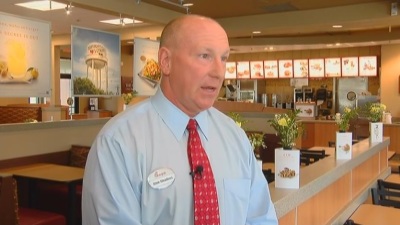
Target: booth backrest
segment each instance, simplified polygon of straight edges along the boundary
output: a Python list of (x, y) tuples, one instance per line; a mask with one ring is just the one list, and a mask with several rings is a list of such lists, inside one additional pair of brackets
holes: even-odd
[(18, 212), (17, 201), (15, 201), (16, 193), (14, 193), (16, 189), (15, 188), (15, 181), (12, 176), (13, 175), (7, 174), (0, 174), (0, 224), (9, 225), (14, 225), (18, 224)]
[(0, 106), (0, 124), (13, 123), (22, 123), (29, 119), (37, 120), (38, 121), (42, 121), (42, 111), (40, 106), (32, 106), (28, 107), (24, 106)]

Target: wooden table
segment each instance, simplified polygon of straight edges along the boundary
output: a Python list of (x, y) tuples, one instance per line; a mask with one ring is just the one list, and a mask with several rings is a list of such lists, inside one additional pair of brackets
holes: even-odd
[(334, 147), (319, 146), (315, 146), (308, 149), (309, 150), (325, 150), (325, 154), (331, 156), (335, 156), (336, 152)]
[(395, 208), (391, 207), (387, 207), (378, 205), (366, 204), (361, 204), (353, 214), (350, 218), (352, 220), (356, 223), (358, 224), (367, 225), (376, 225), (380, 224), (385, 225), (398, 225), (399, 221), (400, 209)]
[(384, 180), (386, 181), (394, 183), (399, 183), (400, 185), (400, 174), (391, 174)]
[(266, 170), (270, 169), (273, 174), (275, 171), (275, 163), (269, 162), (266, 163), (263, 163), (262, 166), (262, 170)]
[(82, 182), (84, 173), (84, 169), (76, 167), (65, 166), (61, 165), (41, 163), (42, 164), (32, 164), (24, 166), (4, 169), (3, 168), (0, 172), (7, 173), (11, 174), (18, 179), (26, 179), (29, 184), (29, 205), (34, 207), (35, 197), (36, 181), (42, 180), (60, 183), (63, 183), (68, 186), (68, 210), (67, 223), (70, 225), (75, 225), (76, 215), (75, 216), (76, 208), (76, 185)]

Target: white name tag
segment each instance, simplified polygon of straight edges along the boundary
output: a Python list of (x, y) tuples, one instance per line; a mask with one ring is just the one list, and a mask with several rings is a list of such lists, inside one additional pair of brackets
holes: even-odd
[(148, 177), (148, 179), (147, 179), (150, 186), (155, 189), (161, 189), (166, 188), (172, 184), (174, 182), (175, 178), (175, 174), (171, 169), (167, 168), (163, 168), (153, 171)]

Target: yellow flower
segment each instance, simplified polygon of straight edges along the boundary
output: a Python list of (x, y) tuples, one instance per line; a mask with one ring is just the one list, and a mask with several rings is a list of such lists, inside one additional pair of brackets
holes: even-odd
[(287, 127), (288, 124), (285, 118), (281, 118), (278, 122), (279, 125), (285, 127)]
[(123, 101), (124, 99), (124, 104), (128, 105), (135, 96), (136, 96), (138, 92), (135, 90), (134, 90), (130, 93), (123, 93), (122, 95)]
[(270, 124), (275, 130), (277, 134), (277, 135), (280, 139), (280, 143), (284, 149), (290, 149), (294, 146), (296, 138), (298, 138), (300, 134), (302, 131), (302, 125), (297, 119), (297, 115), (302, 111), (298, 110), (291, 110), (287, 113), (283, 114), (276, 114), (274, 119), (268, 121)]

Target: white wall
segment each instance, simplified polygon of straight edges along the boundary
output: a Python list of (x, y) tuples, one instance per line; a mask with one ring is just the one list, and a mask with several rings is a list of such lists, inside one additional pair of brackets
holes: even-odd
[(400, 89), (400, 81), (399, 83), (400, 75), (400, 44), (394, 44), (392, 45), (383, 45), (381, 48), (381, 90), (380, 88), (381, 96), (381, 102), (385, 104), (387, 108), (392, 114), (393, 117), (400, 117), (400, 93), (399, 95)]

